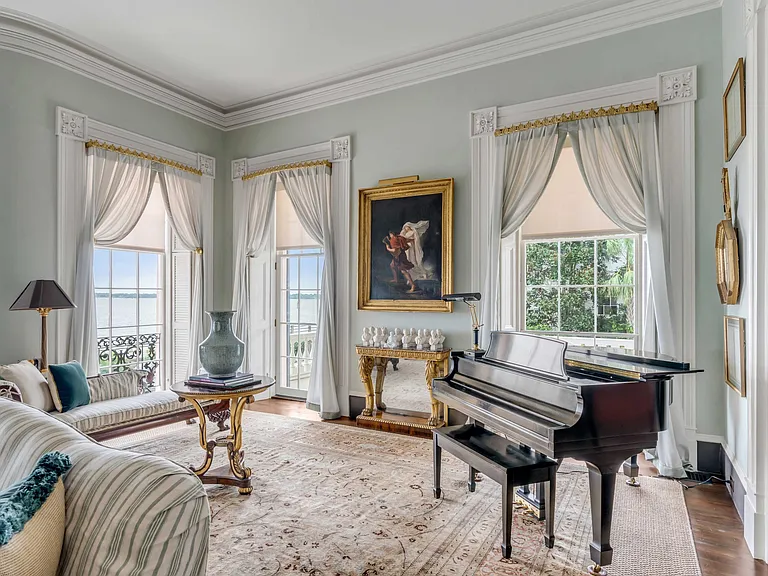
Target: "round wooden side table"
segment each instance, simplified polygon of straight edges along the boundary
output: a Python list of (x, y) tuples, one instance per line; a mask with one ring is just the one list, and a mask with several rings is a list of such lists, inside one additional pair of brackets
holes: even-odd
[[(242, 417), (245, 406), (252, 396), (266, 390), (275, 384), (275, 379), (264, 376), (256, 376), (252, 385), (230, 390), (208, 389), (195, 386), (189, 386), (184, 382), (173, 384), (170, 389), (182, 399), (190, 402), (198, 414), (199, 434), (200, 445), (206, 452), (204, 463), (198, 468), (190, 467), (204, 484), (219, 484), (237, 487), (240, 494), (249, 495), (253, 490), (251, 482), (251, 469), (245, 465), (242, 444)], [(206, 415), (200, 403), (208, 400), (229, 401), (230, 430), (229, 434), (208, 440)], [(229, 465), (210, 470), (213, 460), (215, 447), (227, 447)]]

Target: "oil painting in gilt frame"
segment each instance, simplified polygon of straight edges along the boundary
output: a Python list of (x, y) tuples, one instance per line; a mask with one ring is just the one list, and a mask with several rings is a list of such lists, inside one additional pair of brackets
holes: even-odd
[(453, 291), (453, 250), (452, 241), (453, 219), (453, 178), (418, 182), (416, 177), (381, 181), (378, 187), (359, 190), (358, 289), (358, 310), (452, 312), (452, 303), (440, 300), (443, 295)]

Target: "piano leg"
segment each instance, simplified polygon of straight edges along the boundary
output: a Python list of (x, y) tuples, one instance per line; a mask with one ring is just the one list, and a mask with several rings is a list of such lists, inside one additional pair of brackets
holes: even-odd
[(438, 500), (441, 496), (440, 478), (441, 474), (441, 463), (442, 449), (439, 445), (437, 436), (433, 434), (433, 448), (434, 470), (434, 480), (433, 493), (435, 498)]
[(502, 486), (502, 528), (503, 532), (502, 537), (502, 556), (507, 559), (511, 557), (511, 533), (515, 496), (515, 489), (510, 485)]
[(374, 357), (368, 356), (360, 356), (358, 366), (360, 378), (366, 392), (366, 406), (362, 412), (362, 416), (372, 416), (374, 407), (374, 389), (372, 381), (372, 373), (374, 365)]
[(611, 563), (613, 550), (610, 544), (610, 534), (611, 530), (616, 477), (621, 461), (613, 464), (609, 463), (594, 464), (590, 462), (586, 462), (589, 472), (589, 480), (593, 534), (593, 539), (590, 545), (590, 555), (594, 565), (590, 566), (588, 572), (589, 576), (605, 576), (606, 572), (602, 567)]
[(389, 359), (387, 358), (376, 358), (375, 364), (376, 366), (376, 381), (374, 393), (374, 409), (380, 411), (386, 411), (386, 406), (382, 400), (382, 396), (387, 366)]
[(550, 549), (554, 547), (554, 507), (556, 491), (556, 477), (554, 477), (549, 481), (548, 486), (549, 490), (545, 500), (545, 545)]
[(468, 492), (475, 492), (476, 486), (476, 477), (477, 471), (471, 466), (469, 466), (468, 487)]
[(639, 487), (640, 485), (638, 480), (639, 474), (639, 467), (637, 463), (637, 455), (633, 455), (629, 460), (624, 462), (623, 467), (623, 471), (624, 475), (628, 477), (626, 484), (633, 487)]

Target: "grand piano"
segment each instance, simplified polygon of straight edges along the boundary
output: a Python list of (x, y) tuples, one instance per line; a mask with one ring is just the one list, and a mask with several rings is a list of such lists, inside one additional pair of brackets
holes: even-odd
[[(695, 372), (689, 365), (666, 356), (625, 350), (578, 347), (569, 348), (565, 342), (526, 333), (497, 331), (491, 334), (490, 345), (484, 355), (472, 351), (452, 353), (451, 373), (433, 381), (433, 394), (436, 399), (459, 411), (474, 421), (520, 444), (554, 459), (570, 458), (585, 461), (588, 468), (593, 532), (590, 555), (594, 565), (590, 567), (590, 574), (601, 575), (613, 559), (610, 538), (616, 475), (624, 463), (646, 449), (656, 447), (658, 432), (667, 428), (668, 385), (674, 375)], [(636, 465), (629, 470), (636, 476)]]

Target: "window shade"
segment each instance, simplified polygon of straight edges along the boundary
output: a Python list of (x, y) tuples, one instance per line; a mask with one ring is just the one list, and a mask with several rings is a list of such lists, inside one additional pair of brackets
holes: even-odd
[(316, 247), (320, 245), (312, 239), (302, 226), (292, 204), (282, 183), (278, 180), (276, 191), (276, 248), (279, 250), (295, 248)]
[(146, 207), (134, 229), (122, 240), (113, 247), (127, 247), (148, 250), (165, 251), (165, 234), (166, 210), (159, 182), (156, 178)]
[(556, 237), (590, 235), (597, 235), (608, 233), (625, 232), (610, 220), (597, 205), (587, 188), (577, 164), (573, 148), (567, 144), (563, 149), (550, 181), (536, 206), (522, 227), (523, 237)]
[(171, 324), (171, 383), (184, 381), (188, 377), (190, 327), (191, 323), (192, 253), (180, 247), (177, 235), (173, 232), (171, 246), (172, 250), (170, 256), (171, 304), (170, 316)]

